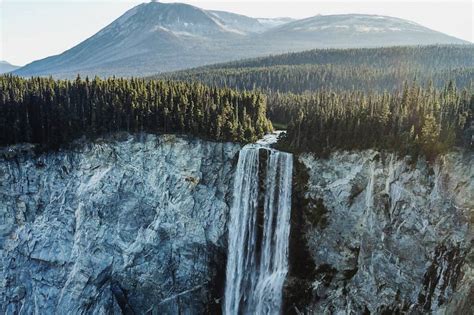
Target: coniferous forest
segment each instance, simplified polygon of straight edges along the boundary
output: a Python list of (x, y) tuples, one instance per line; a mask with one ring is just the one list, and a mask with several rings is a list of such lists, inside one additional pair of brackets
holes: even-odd
[(212, 140), (248, 142), (254, 141), (273, 128), (266, 116), (266, 103), (265, 96), (256, 92), (238, 92), (228, 89), (210, 88), (198, 83), (193, 84), (164, 81), (146, 81), (139, 79), (125, 79), (111, 78), (104, 80), (98, 79), (54, 80), (50, 78), (38, 78), (24, 79), (12, 76), (0, 76), (0, 146), (24, 142), (40, 144), (46, 148), (56, 148), (82, 136), (93, 137), (104, 133), (117, 131), (183, 133), (191, 134)]
[(416, 68), (430, 72), (448, 69), (463, 68), (473, 67), (474, 63), (472, 56), (474, 49), (473, 45), (431, 45), (427, 46), (399, 46), (372, 48), (335, 49), (316, 49), (299, 52), (267, 56), (219, 64), (203, 67), (205, 69), (241, 68), (262, 67), (266, 67), (282, 65), (303, 65), (307, 64), (320, 65), (343, 65), (347, 66), (364, 65), (382, 69), (395, 66), (399, 67), (403, 66), (411, 68)]
[(325, 89), (336, 91), (353, 90), (371, 92), (376, 91), (380, 92), (401, 90), (406, 82), (416, 81), (423, 84), (431, 81), (435, 87), (442, 88), (448, 80), (452, 80), (458, 88), (469, 87), (474, 80), (474, 46), (425, 46), (423, 47), (401, 47), (350, 49), (320, 49), (296, 53), (265, 57), (233, 62), (171, 73), (157, 76), (159, 78), (188, 81), (197, 81), (213, 86), (227, 87), (242, 90), (249, 90), (258, 89), (267, 93), (282, 92), (303, 93)]
[(325, 91), (305, 95), (287, 94), (273, 95), (270, 101), (272, 105), (270, 115), (276, 120), (285, 121), (291, 116), (286, 135), (279, 145), (283, 148), (296, 152), (311, 151), (324, 156), (335, 150), (367, 149), (371, 148), (394, 151), (414, 156), (423, 155), (429, 159), (435, 158), (438, 154), (446, 152), (456, 146), (460, 146), (472, 149), (474, 133), (473, 117), (474, 111), (474, 89), (457, 90), (453, 82), (449, 82), (445, 88), (438, 90), (430, 86), (424, 88), (416, 84), (408, 85), (399, 93), (367, 93), (354, 91), (338, 93)]
[(198, 81), (213, 86), (228, 87), (240, 90), (258, 90), (268, 95), (267, 115), (276, 128), (288, 129), (286, 136), (280, 143), (280, 147), (292, 151), (309, 151), (324, 155), (339, 149), (362, 149), (373, 148), (393, 150), (403, 154), (424, 155), (430, 159), (457, 146), (472, 148), (473, 129), (474, 51), (473, 46), (426, 46), (422, 47), (398, 47), (355, 49), (321, 49), (252, 59), (209, 66), (162, 75), (166, 78), (185, 81)]
[[(287, 134), (279, 143), (280, 148), (295, 152), (310, 151), (324, 156), (335, 150), (375, 148), (396, 151), (402, 154), (423, 155), (430, 159), (457, 146), (472, 149), (474, 100), (474, 60), (468, 57), (474, 48), (458, 46), (433, 46), (429, 47), (402, 47), (375, 49), (321, 50), (255, 59), (164, 75), (161, 80), (116, 78), (98, 79), (54, 80), (50, 78), (38, 78), (24, 79), (8, 75), (0, 77), (0, 145), (28, 142), (39, 144), (46, 148), (56, 148), (82, 136), (93, 137), (106, 133), (119, 131), (163, 133), (183, 133), (218, 141), (253, 142), (274, 127), (287, 129)], [(369, 65), (373, 57), (376, 63)]]
[(323, 65), (277, 65), (279, 66), (248, 68), (222, 69), (214, 69), (199, 71), (182, 72), (163, 76), (167, 79), (189, 82), (200, 82), (212, 86), (227, 87), (240, 90), (260, 90), (266, 93), (273, 93), (277, 92), (284, 93), (306, 93), (326, 89), (336, 91), (355, 90), (368, 92), (373, 91), (394, 91), (402, 89), (405, 82), (417, 81), (423, 83), (431, 81), (435, 87), (442, 88), (446, 81), (452, 80), (459, 87), (467, 87), (473, 82), (474, 74), (474, 68), (440, 70), (431, 72), (407, 67), (390, 66), (384, 69), (367, 66)]

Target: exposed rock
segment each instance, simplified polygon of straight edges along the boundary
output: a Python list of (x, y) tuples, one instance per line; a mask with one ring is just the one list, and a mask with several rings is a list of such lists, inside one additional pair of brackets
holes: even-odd
[[(300, 229), (316, 268), (311, 275), (312, 288), (312, 302), (299, 312), (319, 314), (391, 314), (399, 312), (413, 314), (423, 313), (466, 314), (472, 312), (473, 280), (473, 259), (467, 256), (472, 246), (473, 233), (472, 224), (474, 204), (474, 154), (470, 153), (454, 152), (439, 158), (433, 166), (419, 160), (414, 166), (407, 157), (403, 159), (372, 151), (353, 153), (334, 153), (327, 159), (318, 159), (310, 155), (302, 155), (299, 160), (307, 167), (308, 176), (306, 200), (320, 200), (327, 211), (325, 225), (318, 225), (306, 220), (304, 228)], [(292, 211), (309, 211), (305, 208), (298, 209)]]
[[(215, 314), (221, 310), (223, 281), (225, 273), (227, 225), (233, 177), (240, 145), (216, 143), (169, 135), (158, 136), (122, 134), (54, 153), (36, 154), (31, 144), (0, 149), (0, 314)], [(474, 277), (473, 227), (474, 219), (474, 157), (472, 153), (454, 152), (440, 158), (433, 165), (372, 151), (336, 153), (323, 160), (306, 154), (295, 160), (290, 249), (290, 269), (284, 293), (286, 297), (285, 313), (332, 314), (468, 314), (473, 313)]]
[(234, 160), (239, 149), (239, 145), (208, 142), (173, 136), (127, 135), (120, 140), (107, 139), (81, 145), (76, 149), (35, 156), (31, 147), (19, 146), (2, 151), (0, 160), (0, 314), (146, 314), (191, 314), (211, 312), (212, 308), (220, 309), (216, 282), (223, 282), (222, 267), (225, 263), (226, 226)]

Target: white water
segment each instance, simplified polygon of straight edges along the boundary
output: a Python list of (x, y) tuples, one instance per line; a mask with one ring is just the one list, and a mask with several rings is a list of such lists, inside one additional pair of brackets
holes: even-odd
[(247, 314), (279, 314), (281, 310), (283, 285), (288, 271), (288, 248), (290, 223), (292, 170), (293, 158), (291, 154), (281, 152), (258, 145), (247, 145), (240, 152), (235, 179), (229, 231), (229, 242), (226, 278), (224, 313), (228, 315)]
[(255, 143), (265, 146), (270, 146), (278, 141), (278, 139), (281, 135), (286, 133), (286, 131), (284, 130), (278, 130), (271, 133), (267, 134), (262, 138)]

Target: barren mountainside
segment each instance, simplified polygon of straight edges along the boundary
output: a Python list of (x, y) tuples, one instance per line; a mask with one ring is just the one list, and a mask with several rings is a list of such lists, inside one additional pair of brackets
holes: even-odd
[(83, 75), (116, 76), (142, 76), (250, 57), (323, 47), (365, 47), (403, 45), (447, 44), (461, 44), (465, 42), (405, 20), (387, 17), (370, 15), (350, 15), (317, 16), (307, 19), (294, 21), (288, 18), (270, 19), (253, 18), (223, 11), (207, 11), (190, 5), (177, 3), (168, 4), (154, 2), (140, 5), (130, 10), (93, 36), (62, 54), (34, 62), (16, 71), (17, 75), (53, 75), (57, 77), (74, 77), (79, 73)]

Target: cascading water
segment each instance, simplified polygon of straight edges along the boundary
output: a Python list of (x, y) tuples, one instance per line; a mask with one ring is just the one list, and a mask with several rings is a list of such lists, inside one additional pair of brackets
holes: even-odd
[(293, 159), (291, 154), (282, 152), (259, 145), (252, 144), (244, 147), (240, 152), (235, 179), (229, 231), (229, 242), (226, 278), (224, 313), (228, 315), (247, 314), (279, 314), (282, 302), (282, 289), (288, 270), (288, 249), (290, 224), (292, 171)]

